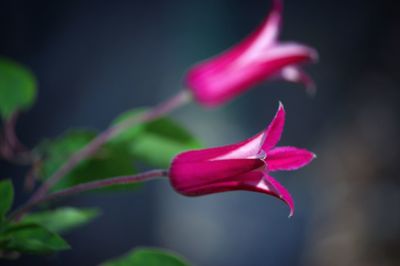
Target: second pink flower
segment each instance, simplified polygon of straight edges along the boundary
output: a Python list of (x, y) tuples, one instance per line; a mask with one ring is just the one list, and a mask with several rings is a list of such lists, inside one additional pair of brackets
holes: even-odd
[(303, 83), (308, 89), (312, 90), (314, 86), (312, 79), (301, 70), (297, 65), (317, 60), (317, 52), (312, 48), (293, 42), (279, 42), (278, 37), (280, 29), (282, 17), (282, 1), (278, 0), (274, 0), (273, 10), (262, 24), (256, 31), (234, 47), (215, 57), (200, 63), (191, 68), (186, 77), (186, 85), (192, 92), (196, 100), (201, 104), (207, 106), (213, 106), (218, 105), (230, 100), (237, 95), (253, 86), (258, 84), (263, 81), (272, 78), (282, 78), (289, 81)]

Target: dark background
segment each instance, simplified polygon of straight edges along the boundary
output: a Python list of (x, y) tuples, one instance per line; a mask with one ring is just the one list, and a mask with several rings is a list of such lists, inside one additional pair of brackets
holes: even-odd
[[(281, 40), (294, 40), (314, 47), (320, 52), (320, 63), (306, 67), (318, 85), (318, 92), (315, 98), (308, 97), (301, 86), (279, 82), (262, 84), (231, 103), (216, 109), (206, 111), (194, 104), (175, 112), (173, 116), (186, 125), (209, 146), (233, 143), (248, 137), (259, 131), (271, 120), (280, 100), (285, 104), (288, 116), (282, 144), (308, 148), (318, 153), (318, 159), (303, 170), (275, 175), (293, 194), (297, 207), (295, 216), (288, 220), (285, 206), (271, 197), (247, 192), (226, 193), (197, 198), (185, 198), (173, 192), (168, 183), (162, 181), (150, 183), (138, 192), (78, 196), (64, 203), (76, 206), (101, 206), (104, 214), (92, 223), (66, 236), (74, 249), (48, 257), (27, 256), (13, 262), (0, 262), (5, 265), (95, 265), (109, 258), (118, 256), (136, 246), (159, 246), (175, 250), (197, 265), (233, 266), (238, 265), (394, 266), (400, 265), (399, 164), (400, 107), (398, 103), (400, 79), (400, 24), (399, 7), (396, 1), (350, 0), (346, 1), (286, 0)], [(194, 63), (217, 53), (239, 41), (256, 27), (269, 10), (270, 1), (211, 0), (125, 1), (27, 1), (0, 1), (0, 53), (26, 64), (37, 76), (39, 87), (38, 101), (33, 108), (22, 116), (18, 124), (18, 135), (31, 148), (44, 137), (52, 138), (72, 127), (105, 128), (116, 115), (130, 108), (155, 104), (177, 92), (181, 88), (184, 72)], [(22, 178), (26, 171), (0, 160), (0, 175), (12, 177), (18, 189), (17, 204), (27, 197), (22, 191)]]

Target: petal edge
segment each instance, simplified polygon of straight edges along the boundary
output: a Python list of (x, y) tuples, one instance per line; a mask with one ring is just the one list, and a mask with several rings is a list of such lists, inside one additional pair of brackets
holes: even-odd
[(288, 205), (290, 209), (289, 217), (292, 217), (294, 214), (294, 202), (292, 197), (288, 190), (276, 180), (272, 177), (265, 173), (263, 181), (270, 187), (272, 194), (273, 195), (280, 199)]
[(266, 160), (268, 169), (270, 171), (287, 170), (285, 171), (295, 170), (303, 167), (310, 163), (315, 157), (315, 154), (307, 150), (294, 147), (286, 146), (278, 147), (271, 150), (267, 154)]
[(285, 112), (283, 104), (280, 101), (279, 104), (278, 110), (276, 114), (272, 121), (267, 128), (265, 132), (266, 133), (266, 137), (263, 145), (262, 148), (267, 154), (270, 149), (271, 149), (276, 146), (280, 139), (283, 131), (285, 120)]

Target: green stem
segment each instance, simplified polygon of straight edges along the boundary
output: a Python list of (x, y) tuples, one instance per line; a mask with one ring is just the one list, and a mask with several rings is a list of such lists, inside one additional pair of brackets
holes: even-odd
[(168, 176), (168, 170), (162, 169), (152, 170), (135, 175), (131, 176), (124, 176), (109, 178), (91, 182), (85, 183), (80, 184), (63, 190), (52, 193), (42, 197), (35, 200), (31, 200), (20, 208), (13, 212), (8, 219), (17, 221), (21, 219), (25, 213), (29, 212), (34, 207), (41, 203), (60, 198), (65, 197), (84, 192), (101, 188), (119, 184), (129, 184), (156, 179), (164, 176)]

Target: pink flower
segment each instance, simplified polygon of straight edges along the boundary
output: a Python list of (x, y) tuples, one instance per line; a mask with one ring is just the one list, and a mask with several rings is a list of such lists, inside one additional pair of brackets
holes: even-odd
[(274, 4), (273, 9), (262, 25), (256, 31), (234, 47), (215, 57), (200, 63), (191, 68), (186, 77), (186, 85), (192, 92), (196, 100), (201, 104), (208, 106), (215, 106), (231, 99), (249, 88), (258, 84), (265, 80), (278, 77), (288, 81), (302, 83), (308, 88), (310, 92), (314, 90), (314, 84), (311, 78), (300, 69), (297, 65), (317, 60), (317, 52), (313, 49), (297, 43), (291, 42), (284, 42), (282, 43), (277, 40), (280, 28), (282, 13), (282, 2), (279, 0), (274, 0)]
[(180, 193), (189, 196), (197, 196), (220, 192), (236, 190), (245, 190), (265, 193), (276, 197), (284, 201), (290, 208), (290, 216), (293, 215), (294, 209), (293, 199), (287, 190), (269, 174), (272, 172), (282, 170), (296, 170), (310, 163), (315, 156), (313, 153), (308, 150), (285, 146), (279, 147), (275, 147), (280, 139), (283, 130), (285, 118), (285, 113), (283, 105), (281, 103), (277, 112), (273, 120), (266, 130), (245, 141), (236, 144), (213, 148), (189, 151), (177, 155), (172, 162), (169, 173), (171, 183), (175, 190)]

